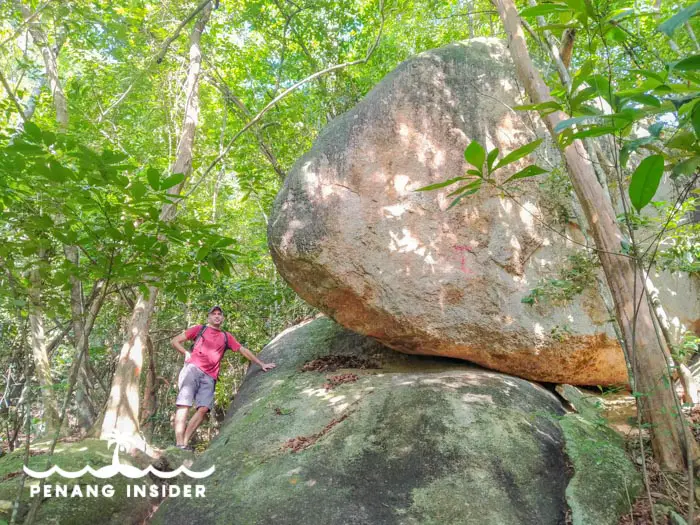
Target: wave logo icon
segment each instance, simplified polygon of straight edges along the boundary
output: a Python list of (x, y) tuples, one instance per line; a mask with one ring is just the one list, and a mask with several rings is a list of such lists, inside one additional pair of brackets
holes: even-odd
[(183, 473), (194, 479), (203, 479), (214, 473), (215, 465), (202, 472), (195, 472), (182, 465), (173, 471), (162, 472), (151, 465), (144, 469), (139, 469), (131, 465), (119, 463), (119, 450), (127, 452), (130, 442), (115, 435), (108, 443), (108, 447), (115, 446), (111, 464), (97, 469), (87, 466), (78, 471), (67, 471), (56, 465), (43, 472), (34, 471), (25, 465), (22, 470), (29, 476), (39, 479), (46, 479), (55, 473), (67, 479), (76, 479), (89, 473), (98, 479), (108, 479), (120, 474), (127, 478), (136, 479), (152, 474), (162, 479), (171, 479)]

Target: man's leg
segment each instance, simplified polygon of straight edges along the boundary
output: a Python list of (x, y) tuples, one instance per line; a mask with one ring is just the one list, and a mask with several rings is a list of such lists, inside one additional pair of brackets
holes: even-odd
[(196, 412), (187, 426), (184, 437), (184, 444), (188, 445), (191, 438), (194, 434), (196, 430), (206, 418), (209, 411), (213, 405), (216, 381), (211, 377), (200, 370), (197, 371), (198, 381), (195, 399)]
[(174, 422), (174, 426), (176, 439), (176, 445), (181, 446), (186, 444), (185, 437), (186, 428), (187, 422), (187, 417), (190, 407), (190, 406), (177, 405)]
[(209, 411), (208, 407), (204, 407), (200, 406), (190, 420), (185, 431), (183, 445), (188, 445), (191, 438), (195, 431), (206, 418)]
[(197, 388), (197, 382), (193, 365), (185, 364), (178, 377), (178, 387), (179, 391), (176, 401), (176, 411), (174, 421), (174, 426), (176, 441), (176, 446), (181, 446), (185, 444), (184, 438), (186, 430), (188, 412), (194, 401)]

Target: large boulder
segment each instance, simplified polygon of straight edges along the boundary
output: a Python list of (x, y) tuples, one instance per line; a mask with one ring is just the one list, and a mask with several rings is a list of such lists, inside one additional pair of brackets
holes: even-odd
[[(425, 52), (403, 63), (377, 85), (355, 108), (330, 123), (316, 141), (314, 147), (295, 164), (276, 200), (269, 225), (269, 246), (280, 273), (301, 297), (353, 331), (371, 336), (399, 352), (452, 356), (529, 379), (570, 384), (610, 384), (627, 382), (627, 367), (594, 282), (567, 305), (531, 305), (521, 302), (541, 280), (553, 277), (585, 240), (576, 224), (557, 224), (542, 211), (544, 196), (536, 179), (508, 185), (518, 203), (487, 185), (448, 211), (454, 186), (431, 192), (415, 192), (422, 187), (466, 174), (465, 148), (472, 140), (507, 153), (546, 133), (536, 121), (511, 108), (522, 100), (506, 44), (496, 39), (478, 39)], [(557, 166), (558, 154), (543, 145), (544, 166)], [(525, 159), (497, 175), (502, 180), (534, 159)], [(558, 233), (544, 227), (541, 220), (552, 222)]]
[(552, 524), (563, 523), (568, 512), (576, 524), (615, 524), (639, 489), (639, 476), (619, 445), (601, 427), (565, 413), (557, 397), (540, 386), (515, 377), (489, 372), (456, 360), (398, 354), (365, 337), (346, 330), (323, 317), (284, 333), (264, 349), (260, 358), (278, 363), (273, 372), (249, 371), (219, 436), (193, 466), (194, 471), (216, 466), (215, 474), (198, 482), (206, 486), (206, 498), (166, 499), (156, 514), (152, 523), (172, 525), (196, 523), (303, 525)]

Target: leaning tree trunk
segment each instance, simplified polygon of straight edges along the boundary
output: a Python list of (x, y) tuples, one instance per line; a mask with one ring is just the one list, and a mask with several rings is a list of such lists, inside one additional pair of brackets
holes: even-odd
[[(151, 284), (147, 299), (142, 294), (138, 297), (128, 330), (128, 338), (122, 347), (118, 364), (114, 376), (101, 430), (100, 438), (107, 439), (114, 433), (135, 437), (139, 434), (139, 383), (147, 341), (149, 324), (159, 289)], [(212, 10), (210, 2), (202, 11), (190, 35), (190, 61), (186, 84), (184, 120), (178, 147), (176, 160), (171, 170), (172, 173), (181, 173), (185, 175), (183, 182), (168, 191), (173, 195), (178, 195), (192, 170), (193, 148), (199, 113), (199, 99), (198, 86), (201, 67), (201, 36)], [(169, 222), (175, 215), (176, 203), (169, 203), (163, 206), (160, 217), (162, 221)]]
[[(634, 376), (630, 378), (636, 392), (641, 396), (640, 405), (644, 420), (651, 424), (653, 450), (658, 461), (664, 468), (679, 471), (685, 468), (687, 459), (697, 457), (697, 445), (689, 437), (673, 393), (667, 366), (667, 351), (658, 341), (653, 322), (653, 313), (642, 296), (645, 292), (642, 269), (635, 266), (635, 261), (620, 254), (623, 237), (615, 220), (615, 214), (596, 177), (586, 151), (580, 139), (563, 149), (569, 175), (590, 227), (604, 272), (613, 298), (618, 321), (624, 338), (626, 354)], [(537, 104), (552, 100), (549, 90), (531, 61), (517, 11), (512, 0), (493, 0), (505, 27), (518, 77), (532, 101)], [(555, 126), (566, 117), (561, 111), (543, 117), (552, 137), (556, 140)]]

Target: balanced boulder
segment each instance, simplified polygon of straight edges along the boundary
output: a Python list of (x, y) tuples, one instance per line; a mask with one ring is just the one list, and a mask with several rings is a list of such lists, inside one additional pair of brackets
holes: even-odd
[[(565, 305), (526, 304), (531, 290), (565, 264), (585, 241), (576, 223), (544, 227), (543, 194), (536, 179), (523, 179), (507, 185), (508, 195), (487, 184), (448, 210), (454, 186), (421, 193), (417, 189), (464, 175), (472, 167), (465, 161), (464, 150), (474, 140), (490, 150), (499, 148), (501, 157), (546, 133), (527, 113), (512, 110), (522, 99), (507, 46), (497, 39), (477, 39), (427, 52), (405, 61), (384, 79), (355, 108), (328, 124), (311, 150), (295, 164), (275, 202), (268, 233), (270, 250), (280, 273), (303, 299), (326, 313), (342, 325), (402, 352), (456, 357), (528, 379), (573, 384), (611, 384), (627, 382), (626, 365), (595, 282)], [(500, 182), (536, 159), (527, 157), (495, 173)], [(556, 166), (560, 159), (551, 146), (542, 145), (539, 154), (545, 166)]]

